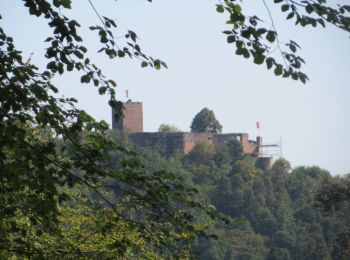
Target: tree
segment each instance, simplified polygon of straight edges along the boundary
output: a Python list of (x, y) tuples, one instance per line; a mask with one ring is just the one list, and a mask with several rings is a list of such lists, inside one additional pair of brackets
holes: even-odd
[(215, 149), (214, 146), (206, 141), (200, 141), (196, 143), (194, 147), (191, 151), (187, 156), (187, 158), (193, 162), (199, 163), (208, 164), (215, 153)]
[[(47, 63), (46, 69), (42, 72), (35, 65), (24, 61), (20, 51), (16, 49), (13, 39), (0, 27), (0, 197), (0, 241), (1, 249), (22, 256), (44, 255), (49, 253), (30, 239), (32, 229), (36, 237), (48, 234), (59, 234), (60, 218), (60, 206), (73, 200), (70, 191), (73, 187), (80, 189), (86, 188), (94, 195), (89, 198), (91, 204), (100, 203), (113, 214), (107, 220), (110, 227), (126, 224), (130, 230), (137, 230), (148, 246), (160, 248), (164, 255), (176, 255), (180, 247), (186, 247), (187, 241), (202, 232), (194, 226), (192, 213), (186, 209), (201, 206), (190, 198), (194, 198), (195, 189), (184, 184), (176, 174), (160, 170), (150, 172), (145, 169), (134, 153), (116, 142), (111, 138), (108, 124), (104, 121), (98, 122), (86, 113), (75, 106), (77, 99), (57, 97), (58, 87), (54, 86), (51, 80), (54, 75), (74, 71), (80, 74), (81, 84), (92, 82), (98, 89), (99, 94), (110, 94), (109, 104), (116, 109), (116, 117), (121, 116), (122, 107), (120, 102), (115, 99), (115, 81), (104, 76), (102, 72), (87, 56), (87, 48), (82, 45), (83, 38), (78, 34), (79, 22), (64, 15), (60, 9), (70, 9), (71, 0), (54, 0), (52, 4), (44, 0), (25, 0), (24, 4), (30, 14), (44, 18), (53, 31), (46, 41), (48, 46), (45, 56)], [(97, 31), (102, 45), (101, 51), (110, 58), (139, 57), (142, 66), (151, 66), (157, 68), (166, 67), (165, 63), (144, 54), (137, 42), (137, 35), (132, 31), (128, 31), (125, 36), (127, 46), (117, 45), (112, 31), (116, 26), (115, 21), (103, 16), (99, 25), (89, 27), (93, 31)], [(133, 249), (133, 244), (126, 239), (112, 245), (117, 249), (116, 255), (124, 255), (117, 252)], [(125, 155), (117, 167), (107, 167), (111, 159), (112, 151)], [(118, 191), (119, 196), (114, 200), (106, 196), (106, 191), (111, 188)], [(171, 239), (171, 234), (176, 235), (177, 239)], [(107, 182), (113, 179), (113, 187)], [(186, 233), (186, 239), (181, 238)]]
[(240, 160), (243, 159), (244, 155), (242, 144), (236, 140), (230, 140), (225, 144), (228, 149), (228, 153), (230, 154), (232, 161)]
[(222, 131), (222, 126), (217, 119), (216, 119), (213, 111), (208, 109), (209, 108), (203, 108), (200, 112), (196, 114), (191, 124), (191, 132), (199, 133), (202, 132), (221, 133)]
[(161, 132), (181, 132), (181, 130), (177, 127), (172, 125), (166, 124), (161, 124), (159, 127), (158, 131)]
[[(198, 231), (192, 224), (193, 215), (184, 209), (189, 205), (201, 207), (192, 201), (194, 190), (181, 184), (181, 178), (165, 171), (148, 172), (136, 158), (135, 153), (115, 142), (109, 136), (108, 125), (104, 122), (98, 122), (85, 112), (76, 108), (76, 98), (64, 98), (56, 96), (59, 90), (51, 80), (54, 76), (73, 71), (80, 75), (81, 84), (95, 84), (100, 95), (107, 94), (110, 98), (109, 104), (116, 109), (116, 117), (121, 117), (122, 105), (115, 97), (115, 81), (106, 77), (87, 55), (87, 48), (82, 44), (83, 38), (79, 33), (79, 22), (64, 15), (64, 10), (71, 8), (71, 0), (23, 0), (24, 4), (30, 14), (44, 19), (52, 31), (45, 41), (47, 45), (45, 56), (48, 65), (43, 71), (29, 62), (25, 62), (20, 51), (15, 47), (13, 38), (0, 27), (0, 221), (0, 245), (9, 250), (29, 257), (40, 249), (35, 247), (28, 238), (28, 224), (38, 237), (44, 233), (54, 233), (59, 228), (59, 206), (71, 200), (72, 194), (66, 191), (74, 187), (87, 187), (94, 195), (91, 200), (98, 198), (114, 214), (110, 224), (124, 222), (135, 228), (144, 239), (159, 247), (163, 243), (174, 247), (174, 241), (163, 239), (171, 233), (195, 235)], [(260, 26), (259, 17), (245, 15), (242, 10), (242, 5), (233, 0), (225, 0), (217, 5), (217, 12), (226, 12), (229, 16), (227, 35), (227, 43), (235, 43), (236, 54), (247, 58), (252, 57), (256, 64), (266, 63), (268, 70), (273, 68), (276, 76), (288, 77), (305, 82), (308, 77), (299, 70), (304, 60), (297, 55), (298, 44), (289, 40), (284, 46), (288, 50), (283, 50), (273, 25), (270, 30)], [(142, 67), (167, 68), (164, 62), (147, 55), (141, 50), (136, 32), (129, 30), (121, 37), (115, 37), (113, 33), (117, 25), (114, 20), (100, 15), (95, 11), (102, 23), (88, 28), (97, 33), (101, 46), (100, 52), (112, 59), (127, 58), (138, 58)], [(289, 12), (287, 19), (294, 19), (298, 25), (324, 26), (326, 21), (348, 32), (350, 6), (340, 5), (335, 8), (327, 6), (324, 0), (312, 1), (292, 1), (275, 0), (284, 12)], [(107, 179), (114, 179), (114, 187), (123, 195), (115, 202), (105, 195)], [(106, 167), (107, 162), (111, 159), (111, 151), (117, 151), (125, 155), (125, 159), (120, 162), (120, 168)], [(276, 44), (284, 61), (280, 62), (271, 56)], [(130, 249), (130, 241), (122, 241), (113, 246), (120, 249)], [(217, 122), (209, 131), (221, 132), (221, 126)], [(127, 209), (119, 205), (128, 205)]]
[[(302, 65), (306, 61), (296, 54), (301, 47), (295, 41), (291, 40), (282, 42), (279, 36), (274, 23), (270, 9), (265, 0), (263, 2), (269, 14), (271, 28), (263, 26), (264, 21), (255, 14), (249, 16), (243, 11), (244, 3), (234, 0), (224, 0), (217, 4), (217, 12), (222, 13), (226, 13), (230, 16), (227, 22), (229, 29), (223, 32), (227, 37), (227, 42), (234, 45), (236, 50), (236, 54), (242, 56), (247, 59), (251, 58), (255, 64), (261, 65), (265, 63), (268, 69), (273, 69), (275, 76), (281, 76), (286, 78), (290, 77), (294, 80), (299, 80), (304, 83), (308, 80), (308, 76), (300, 70)], [(311, 0), (302, 1), (296, 0), (274, 0), (275, 4), (280, 5), (281, 11), (287, 14), (286, 19), (295, 22), (295, 25), (304, 27), (309, 26), (315, 27), (320, 26), (325, 27), (327, 22), (347, 32), (350, 32), (350, 5), (334, 4), (334, 8), (326, 4), (327, 0), (319, 0), (315, 1)], [(277, 49), (279, 53), (279, 57), (274, 56), (273, 51)]]
[(347, 174), (340, 179), (334, 182), (329, 180), (328, 178), (325, 178), (323, 184), (319, 189), (315, 195), (316, 202), (317, 206), (321, 208), (326, 211), (330, 211), (333, 208), (339, 207), (342, 203), (350, 201), (350, 174)]
[[(316, 192), (315, 195), (315, 201), (316, 207), (320, 208), (324, 213), (328, 213), (336, 211), (341, 211), (341, 209), (345, 209), (349, 208), (350, 202), (350, 174), (347, 174), (337, 179), (331, 180), (328, 176), (324, 179), (322, 184)], [(339, 252), (336, 256), (341, 259), (348, 259), (350, 256), (350, 228), (342, 225), (342, 230), (338, 233), (337, 240), (339, 249), (338, 250)]]

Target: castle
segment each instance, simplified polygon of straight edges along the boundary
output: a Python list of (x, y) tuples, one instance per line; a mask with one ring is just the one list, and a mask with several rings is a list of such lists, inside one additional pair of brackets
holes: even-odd
[(257, 165), (264, 169), (270, 168), (272, 163), (272, 157), (263, 157), (263, 148), (262, 137), (258, 136), (255, 140), (249, 140), (249, 137), (247, 133), (234, 133), (218, 134), (206, 132), (202, 133), (182, 132), (143, 132), (143, 107), (142, 102), (135, 102), (129, 100), (123, 103), (123, 115), (117, 122), (114, 116), (114, 109), (112, 109), (112, 129), (117, 129), (124, 132), (127, 132), (132, 142), (137, 145), (158, 144), (162, 145), (164, 147), (166, 156), (172, 156), (176, 154), (188, 154), (194, 147), (197, 142), (205, 141), (217, 147), (223, 146), (230, 140), (235, 140), (241, 143), (244, 153), (257, 157)]

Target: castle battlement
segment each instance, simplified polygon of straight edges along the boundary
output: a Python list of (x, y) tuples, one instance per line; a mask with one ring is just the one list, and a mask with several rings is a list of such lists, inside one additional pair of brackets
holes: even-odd
[(193, 149), (196, 143), (203, 141), (205, 141), (217, 147), (224, 146), (229, 140), (235, 140), (241, 143), (244, 153), (253, 155), (259, 158), (262, 154), (262, 137), (257, 137), (256, 140), (249, 140), (249, 137), (247, 133), (230, 133), (218, 134), (207, 132), (202, 133), (182, 132), (143, 132), (143, 107), (142, 102), (134, 102), (130, 100), (123, 103), (123, 116), (116, 122), (114, 118), (114, 110), (112, 110), (112, 129), (117, 129), (121, 131), (129, 133), (129, 136), (133, 143), (137, 145), (158, 144), (164, 146), (166, 155), (169, 156), (176, 154), (176, 153), (187, 154)]

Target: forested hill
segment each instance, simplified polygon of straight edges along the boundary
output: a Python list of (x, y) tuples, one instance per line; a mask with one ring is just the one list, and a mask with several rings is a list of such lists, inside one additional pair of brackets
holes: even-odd
[(144, 163), (149, 170), (154, 170), (162, 168), (186, 176), (188, 182), (193, 182), (200, 191), (200, 200), (215, 207), (218, 216), (227, 218), (227, 222), (220, 220), (213, 224), (210, 231), (217, 236), (217, 239), (199, 239), (191, 249), (197, 259), (316, 259), (350, 259), (349, 245), (350, 223), (350, 205), (349, 200), (323, 211), (323, 207), (317, 207), (318, 201), (314, 198), (320, 191), (320, 186), (327, 190), (327, 184), (350, 182), (349, 175), (341, 177), (332, 177), (329, 172), (316, 166), (291, 169), (290, 163), (284, 159), (277, 159), (272, 168), (265, 172), (255, 167), (255, 159), (244, 155), (238, 144), (230, 143), (218, 150), (206, 143), (198, 143), (190, 154), (176, 158), (166, 158), (162, 156), (162, 147), (136, 147)]

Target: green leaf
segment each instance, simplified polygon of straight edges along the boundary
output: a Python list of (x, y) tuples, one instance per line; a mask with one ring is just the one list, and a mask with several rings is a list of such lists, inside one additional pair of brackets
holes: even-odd
[(74, 68), (74, 64), (70, 62), (66, 64), (67, 68), (67, 71), (72, 71)]
[(219, 13), (224, 13), (225, 10), (223, 6), (221, 5), (217, 5), (216, 11)]
[(117, 85), (115, 81), (113, 80), (108, 80), (109, 83), (114, 87), (118, 86)]
[(47, 42), (51, 41), (55, 38), (52, 37), (49, 37), (44, 41)]
[(168, 69), (168, 67), (166, 63), (162, 61), (161, 60), (161, 64), (164, 68)]
[(278, 76), (282, 74), (283, 70), (282, 65), (278, 64), (275, 69), (274, 72), (275, 75)]
[(286, 78), (290, 77), (291, 73), (289, 71), (285, 70), (284, 71), (282, 77), (285, 78)]
[(242, 37), (247, 38), (245, 39), (249, 39), (251, 36), (251, 32), (248, 30), (241, 30), (241, 33)]
[(299, 69), (301, 66), (301, 62), (297, 60), (292, 64), (290, 65), (293, 67)]
[(64, 6), (62, 7), (69, 9), (71, 8), (71, 0), (53, 0), (53, 5), (56, 7)]
[(248, 49), (244, 48), (242, 48), (242, 51), (244, 58), (249, 58), (250, 57), (250, 53), (249, 53)]
[(99, 30), (102, 28), (99, 26), (90, 26), (89, 29), (92, 30)]
[(306, 12), (309, 14), (311, 14), (314, 10), (311, 4), (308, 4), (305, 8)]
[(238, 48), (235, 53), (237, 55), (242, 55), (243, 53), (242, 49), (243, 50), (242, 48)]
[(242, 9), (243, 8), (239, 5), (238, 4), (234, 5), (234, 6), (233, 10), (237, 13), (241, 13)]
[(266, 64), (268, 69), (271, 69), (273, 65), (275, 62), (276, 61), (272, 58), (270, 57), (266, 59)]
[(265, 57), (264, 55), (255, 55), (253, 63), (254, 61), (254, 63), (259, 65), (263, 63), (264, 63)]
[(120, 57), (124, 57), (125, 56), (125, 52), (121, 50), (118, 50), (118, 56)]
[(105, 36), (101, 36), (100, 38), (100, 42), (103, 43), (107, 43), (108, 42), (108, 38)]
[(60, 4), (60, 0), (53, 0), (53, 4), (55, 7), (59, 7), (61, 3)]
[(290, 6), (288, 5), (290, 4), (283, 4), (281, 7), (282, 12), (284, 12), (288, 11)]
[(290, 19), (294, 17), (294, 11), (288, 14), (286, 19)]
[(86, 53), (87, 52), (87, 48), (84, 46), (79, 46), (79, 50), (80, 50), (84, 53)]
[(309, 81), (309, 79), (306, 74), (299, 72), (298, 76), (299, 74), (299, 78), (302, 82), (303, 83), (305, 84), (308, 79)]
[(84, 54), (81, 52), (77, 50), (76, 50), (72, 53), (76, 54), (74, 55), (80, 59), (83, 59), (84, 58)]
[(266, 38), (269, 42), (273, 43), (276, 39), (276, 32), (274, 31), (268, 31), (267, 36), (266, 34)]
[(236, 42), (236, 46), (238, 49), (242, 48), (244, 43), (242, 42), (244, 41), (239, 41), (241, 40), (237, 41)]
[(91, 76), (88, 74), (84, 74), (86, 75), (81, 76), (81, 83), (89, 83), (91, 79)]
[(130, 30), (129, 29), (128, 34), (134, 43), (135, 42), (136, 42), (137, 35), (136, 34), (136, 33)]
[(155, 60), (153, 63), (155, 68), (158, 70), (161, 68), (161, 64), (160, 60)]
[(106, 93), (107, 89), (107, 87), (103, 86), (104, 87), (100, 87), (98, 90), (99, 94), (102, 95)]
[(259, 28), (257, 31), (258, 34), (261, 35), (267, 32), (267, 29), (263, 28)]
[(288, 46), (293, 53), (295, 53), (297, 49), (295, 45), (291, 44), (288, 44)]
[(292, 73), (291, 75), (293, 80), (298, 80), (299, 77), (297, 73)]
[(71, 0), (61, 0), (62, 4), (62, 6), (63, 6), (68, 9), (71, 9)]
[(229, 35), (227, 38), (227, 42), (229, 43), (233, 43), (235, 40), (235, 36), (233, 35)]
[(148, 62), (144, 61), (142, 61), (141, 66), (142, 67), (144, 68), (148, 66)]
[(54, 61), (52, 61), (47, 64), (47, 69), (53, 70), (56, 69), (56, 62)]
[(105, 52), (109, 57), (110, 58), (112, 59), (117, 56), (117, 52), (113, 49), (106, 48), (105, 51)]
[(322, 27), (326, 28), (325, 27), (325, 23), (323, 19), (322, 18), (319, 18), (318, 20), (317, 18), (317, 22), (322, 25)]
[(299, 44), (292, 40), (290, 40), (290, 43), (294, 45), (300, 49), (301, 47), (300, 48)]

